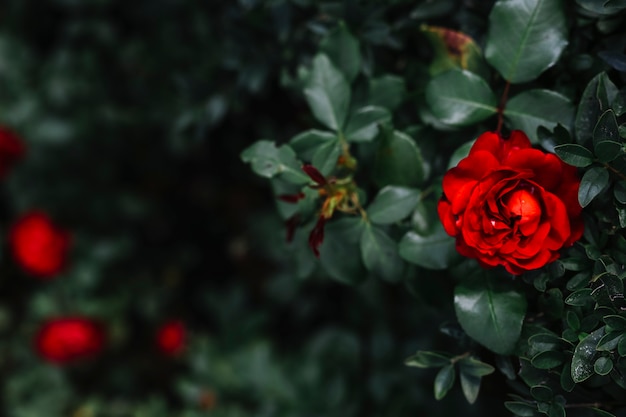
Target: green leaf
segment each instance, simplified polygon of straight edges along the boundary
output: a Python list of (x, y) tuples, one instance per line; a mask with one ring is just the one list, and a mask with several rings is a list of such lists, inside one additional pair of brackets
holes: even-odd
[(362, 281), (365, 277), (364, 269), (361, 260), (359, 243), (363, 229), (363, 222), (358, 218), (354, 218), (350, 217), (337, 220), (328, 223), (325, 228), (325, 235), (324, 240), (320, 247), (320, 262), (329, 275), (337, 281), (347, 284), (356, 284)]
[(603, 357), (598, 358), (594, 363), (594, 371), (599, 375), (608, 375), (611, 371), (613, 368), (613, 364), (612, 360), (608, 357), (603, 356)]
[(341, 144), (336, 140), (328, 141), (318, 147), (313, 156), (311, 163), (325, 176), (329, 176), (337, 165), (338, 159), (342, 151)]
[[(618, 332), (609, 332), (604, 335), (599, 341), (596, 349), (599, 351), (612, 351), (616, 349), (624, 333)], [(605, 331), (609, 331), (608, 326), (605, 329)]]
[(620, 180), (615, 183), (614, 190), (614, 196), (615, 198), (619, 203), (626, 204), (626, 183), (624, 180)]
[(409, 186), (419, 186), (424, 180), (425, 174), (423, 157), (420, 150), (413, 139), (407, 135), (399, 131), (394, 131), (383, 134), (383, 138), (375, 156), (373, 172), (375, 182), (380, 186), (392, 185)]
[(379, 224), (390, 224), (395, 223), (407, 217), (415, 208), (419, 200), (421, 194), (419, 190), (400, 186), (385, 186), (377, 195), (367, 209), (368, 218), (374, 223)]
[(394, 282), (400, 280), (405, 266), (403, 260), (399, 257), (397, 243), (386, 234), (383, 230), (376, 226), (366, 225), (361, 237), (360, 244), (362, 260), (366, 268), (373, 273), (387, 281)]
[(537, 133), (537, 127), (542, 126), (552, 131), (559, 123), (570, 131), (573, 124), (574, 116), (574, 107), (570, 100), (564, 96), (553, 91), (541, 89), (536, 89), (532, 90), (527, 90), (510, 99), (507, 103), (504, 114), (510, 122), (511, 128), (516, 129), (523, 130), (535, 144), (538, 140)]
[(287, 145), (277, 147), (274, 142), (266, 140), (261, 140), (253, 144), (244, 150), (240, 156), (243, 161), (251, 164), (251, 168), (257, 175), (267, 178), (272, 178), (278, 175), (283, 179), (292, 183), (300, 185), (305, 184), (310, 182), (308, 176), (301, 171), (301, 163), (297, 160), (296, 155), (292, 148)]
[(485, 55), (488, 62), (507, 80), (514, 84), (534, 80), (544, 71), (556, 62), (567, 44), (568, 31), (562, 2), (558, 0), (501, 0), (496, 2), (489, 16), (489, 26), (486, 44)]
[(539, 369), (551, 369), (563, 364), (565, 358), (563, 353), (559, 351), (549, 351), (551, 350), (537, 353), (531, 360), (531, 364), (535, 367)]
[(554, 395), (552, 389), (547, 386), (543, 385), (535, 385), (530, 388), (530, 392), (532, 397), (538, 401), (545, 402), (550, 402), (553, 398)]
[(591, 201), (608, 187), (609, 183), (609, 173), (604, 167), (593, 167), (584, 173), (579, 189), (578, 198), (579, 203), (582, 207), (586, 207)]
[(623, 357), (624, 356), (626, 356), (626, 337), (622, 337), (619, 341), (618, 343), (617, 350), (619, 355)]
[(592, 290), (589, 288), (583, 288), (578, 290), (577, 290), (570, 294), (565, 300), (566, 304), (574, 306), (583, 307), (594, 301), (591, 295)]
[(459, 361), (460, 369), (467, 374), (478, 377), (482, 377), (490, 374), (496, 371), (494, 367), (486, 363), (482, 362), (475, 358), (470, 356), (471, 357), (466, 357)]
[(604, 317), (603, 316), (603, 320), (607, 326), (613, 331), (626, 331), (626, 317), (618, 315), (608, 315)]
[(594, 331), (579, 342), (574, 351), (571, 368), (572, 378), (576, 383), (582, 382), (590, 377), (594, 374), (594, 359), (597, 353), (596, 348), (598, 342), (604, 334), (604, 326)]
[(434, 78), (427, 84), (425, 92), (426, 101), (435, 117), (445, 124), (457, 126), (465, 126), (473, 124), (485, 119), (497, 112), (496, 105), (496, 97), (487, 83), (480, 77), (468, 71), (462, 70), (450, 70)]
[(515, 416), (526, 417), (534, 417), (537, 412), (537, 408), (535, 404), (518, 401), (508, 401), (504, 403), (504, 404), (507, 409), (512, 412)]
[(465, 397), (469, 404), (473, 404), (476, 400), (478, 396), (480, 388), (481, 380), (483, 378), (476, 376), (472, 375), (465, 372), (461, 369), (459, 374), (460, 378), (461, 385), (462, 391)]
[(622, 151), (622, 147), (619, 134), (618, 126), (615, 114), (613, 110), (609, 109), (601, 115), (593, 131), (593, 141), (595, 154), (601, 162), (609, 162), (617, 158)]
[(419, 368), (424, 368), (441, 367), (446, 365), (450, 363), (451, 357), (439, 353), (426, 351), (417, 351), (416, 354), (408, 358), (405, 362), (406, 366), (411, 366)]
[(359, 42), (350, 32), (347, 28), (344, 22), (340, 22), (338, 26), (327, 35), (320, 43), (320, 50), (328, 56), (336, 67), (340, 70), (349, 82), (353, 81), (359, 73), (361, 66), (361, 58)]
[(598, 120), (603, 110), (607, 110), (609, 105), (609, 101), (613, 94), (615, 87), (604, 72), (602, 72), (593, 78), (587, 85), (584, 90), (578, 106), (575, 121), (575, 132), (578, 143), (584, 143), (588, 140), (591, 139)]
[(350, 87), (343, 74), (334, 66), (326, 55), (322, 54), (318, 54), (313, 61), (313, 67), (306, 87), (304, 91), (307, 101), (316, 119), (328, 128), (338, 131), (342, 129), (347, 115), (350, 101)]
[(563, 161), (570, 165), (577, 167), (585, 167), (591, 165), (595, 159), (593, 153), (589, 149), (577, 144), (564, 144), (555, 146), (554, 151)]
[(455, 247), (455, 240), (446, 233), (439, 223), (433, 233), (427, 236), (423, 236), (413, 231), (409, 231), (401, 240), (399, 244), (399, 252), (401, 257), (407, 261), (425, 268), (438, 270), (442, 270), (448, 268), (457, 255)]
[(436, 400), (440, 400), (445, 397), (445, 396), (452, 387), (454, 383), (455, 377), (455, 370), (453, 364), (450, 364), (443, 367), (438, 373), (435, 378), (434, 385), (434, 395)]
[(560, 373), (560, 384), (563, 389), (567, 392), (572, 392), (575, 387), (575, 383), (571, 377), (571, 362), (568, 362), (564, 364), (563, 368)]
[(369, 98), (368, 102), (373, 105), (382, 107), (393, 110), (401, 104), (405, 97), (406, 93), (405, 79), (394, 75), (384, 75), (380, 77), (370, 79), (369, 84)]
[(512, 352), (520, 336), (523, 321), (526, 311), (526, 298), (520, 293), (514, 290), (507, 282), (499, 281), (485, 271), (479, 271), (467, 282), (457, 285), (455, 289), (454, 303), (457, 319), (466, 333), (472, 338), (495, 353), (508, 354)]
[(311, 161), (315, 152), (322, 145), (328, 142), (334, 141), (338, 141), (337, 135), (331, 132), (312, 129), (303, 132), (293, 137), (288, 143), (300, 158), (305, 161)]
[(375, 106), (367, 106), (358, 110), (354, 114), (353, 113), (348, 121), (344, 134), (347, 140), (353, 142), (368, 142), (373, 140), (379, 134), (379, 124), (391, 122), (391, 114), (387, 109)]
[(494, 367), (490, 365), (480, 361), (475, 358), (470, 356), (471, 357), (466, 357), (459, 361), (459, 371), (462, 390), (467, 401), (472, 404), (476, 401), (479, 391), (482, 377), (490, 374), (494, 372)]

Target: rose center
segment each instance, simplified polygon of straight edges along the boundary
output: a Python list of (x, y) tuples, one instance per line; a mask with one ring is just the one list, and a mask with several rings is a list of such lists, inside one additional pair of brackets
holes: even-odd
[(525, 229), (529, 226), (532, 227), (537, 225), (540, 219), (542, 213), (540, 203), (532, 193), (524, 189), (519, 189), (510, 193), (505, 203), (512, 217), (518, 221), (519, 226)]

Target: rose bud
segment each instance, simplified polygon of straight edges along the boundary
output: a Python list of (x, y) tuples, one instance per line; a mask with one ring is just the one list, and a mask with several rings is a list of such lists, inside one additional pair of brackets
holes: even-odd
[(42, 279), (48, 279), (59, 273), (65, 265), (70, 239), (68, 232), (57, 227), (45, 213), (38, 211), (32, 211), (21, 216), (12, 227), (9, 234), (9, 240), (13, 256), (17, 263), (28, 273)]
[(162, 353), (169, 356), (178, 356), (184, 351), (186, 343), (186, 329), (182, 321), (178, 320), (170, 320), (161, 326), (157, 331), (156, 340), (157, 346)]
[(4, 177), (16, 162), (20, 160), (24, 155), (25, 149), (23, 142), (15, 133), (5, 127), (0, 126), (0, 178)]
[(45, 322), (40, 328), (35, 339), (35, 348), (40, 357), (47, 361), (62, 364), (93, 357), (97, 355), (103, 348), (105, 339), (104, 330), (101, 324), (87, 318), (78, 316), (51, 319)]
[(511, 274), (518, 275), (526, 271), (537, 269), (557, 259), (562, 248), (570, 246), (582, 236), (584, 226), (581, 214), (582, 210), (577, 198), (580, 181), (576, 168), (562, 162), (556, 155), (532, 148), (529, 139), (522, 131), (513, 131), (507, 140), (496, 133), (488, 132), (479, 136), (467, 156), (445, 174), (443, 181), (443, 195), (438, 204), (438, 214), (447, 233), (456, 238), (456, 248), (461, 255), (476, 259), (484, 267), (502, 266)]

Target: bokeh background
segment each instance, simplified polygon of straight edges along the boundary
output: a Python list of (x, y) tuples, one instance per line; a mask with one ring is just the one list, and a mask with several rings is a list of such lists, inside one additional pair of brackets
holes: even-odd
[[(0, 5), (0, 123), (20, 134), (27, 151), (0, 185), (0, 218), (3, 237), (21, 213), (41, 209), (73, 236), (67, 266), (52, 279), (40, 280), (23, 271), (12, 258), (7, 238), (3, 239), (0, 284), (0, 414), (14, 417), (169, 416), (476, 416), (503, 413), (501, 380), (486, 377), (479, 401), (470, 408), (457, 388), (441, 403), (432, 399), (433, 372), (406, 367), (403, 361), (418, 349), (433, 349), (453, 343), (438, 326), (453, 318), (449, 283), (439, 281), (435, 272), (418, 283), (390, 284), (374, 279), (352, 288), (327, 278), (322, 269), (305, 281), (287, 265), (284, 225), (277, 215), (269, 186), (238, 159), (240, 151), (262, 137), (282, 142), (314, 124), (299, 89), (295, 89), (299, 68), (309, 64), (321, 38), (341, 20), (362, 40), (365, 71), (374, 71), (375, 65), (419, 85), (431, 53), (420, 34), (418, 25), (424, 20), (450, 27), (484, 32), (485, 19), (492, 2), (439, 1), (179, 0), (4, 0)], [(34, 336), (43, 321), (65, 315), (79, 315), (101, 320), (107, 335), (104, 349), (95, 357), (65, 364), (51, 364), (34, 349)], [(186, 330), (184, 351), (176, 355), (163, 354), (155, 341), (156, 331), (169, 320), (181, 320)], [(416, 108), (406, 101), (393, 117), (414, 119)]]

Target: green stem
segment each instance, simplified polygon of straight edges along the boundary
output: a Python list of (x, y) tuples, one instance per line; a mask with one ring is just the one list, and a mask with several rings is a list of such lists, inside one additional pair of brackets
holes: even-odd
[(500, 135), (503, 124), (503, 113), (506, 106), (506, 103), (508, 99), (508, 95), (510, 87), (510, 83), (511, 82), (507, 81), (502, 94), (500, 102), (497, 108), (498, 120), (496, 131)]

